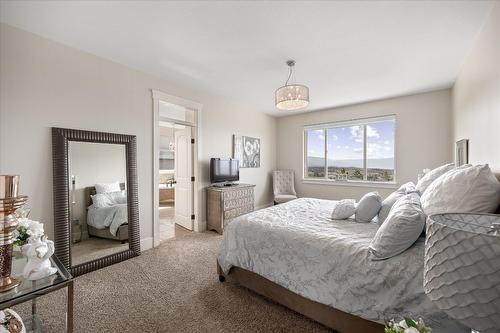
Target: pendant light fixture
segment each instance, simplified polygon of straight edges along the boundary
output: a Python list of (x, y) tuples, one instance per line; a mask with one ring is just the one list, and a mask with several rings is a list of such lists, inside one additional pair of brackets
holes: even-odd
[(287, 79), (285, 85), (277, 89), (275, 95), (275, 99), (276, 107), (280, 110), (284, 110), (288, 111), (301, 109), (306, 107), (309, 103), (309, 89), (307, 86), (296, 84), (288, 84), (289, 80), (290, 80), (295, 62), (294, 60), (289, 60), (285, 63), (289, 66), (289, 74)]

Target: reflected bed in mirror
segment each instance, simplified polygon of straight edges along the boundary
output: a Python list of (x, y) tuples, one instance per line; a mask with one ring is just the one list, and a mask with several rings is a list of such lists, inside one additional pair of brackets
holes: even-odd
[(56, 254), (75, 276), (127, 259), (140, 253), (139, 236), (136, 167), (136, 149), (135, 136), (57, 128), (53, 128), (54, 188), (55, 243)]

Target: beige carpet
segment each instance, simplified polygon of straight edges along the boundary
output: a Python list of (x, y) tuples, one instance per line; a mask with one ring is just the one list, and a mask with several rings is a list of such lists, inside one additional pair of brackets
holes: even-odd
[[(250, 291), (229, 282), (219, 283), (216, 271), (216, 253), (221, 237), (214, 233), (193, 234), (167, 240), (158, 248), (144, 252), (141, 256), (79, 277), (75, 279), (75, 332), (270, 332), (328, 332), (326, 328), (296, 313), (269, 301)], [(45, 326), (45, 332), (63, 332), (65, 297), (63, 292), (59, 291), (39, 298), (38, 309)], [(26, 314), (30, 310), (26, 304), (16, 308)]]

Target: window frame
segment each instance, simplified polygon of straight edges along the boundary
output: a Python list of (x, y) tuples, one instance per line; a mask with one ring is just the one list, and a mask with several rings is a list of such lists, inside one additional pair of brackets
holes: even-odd
[[(303, 128), (303, 169), (302, 182), (309, 184), (321, 184), (347, 186), (360, 186), (379, 187), (394, 188), (397, 184), (396, 146), (397, 128), (397, 118), (395, 114), (381, 116), (364, 118), (358, 119), (306, 125)], [(328, 137), (327, 130), (333, 128), (350, 127), (359, 125), (363, 126), (363, 170), (364, 168), (363, 180), (340, 180), (328, 178)], [(366, 127), (370, 124), (389, 120), (394, 121), (394, 173), (393, 180), (385, 182), (368, 180), (367, 153), (367, 132)], [(307, 156), (308, 138), (308, 130), (322, 130), (325, 138), (324, 145), (325, 173), (324, 177), (308, 177), (308, 160)]]

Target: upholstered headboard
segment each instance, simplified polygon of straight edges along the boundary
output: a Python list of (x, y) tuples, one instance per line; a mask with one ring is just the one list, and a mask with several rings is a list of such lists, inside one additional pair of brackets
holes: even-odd
[[(91, 204), (92, 206), (92, 200), (91, 196), (96, 194), (96, 191), (95, 186), (90, 186), (92, 187), (86, 187), (85, 189), (86, 207), (89, 207)], [(125, 183), (120, 183), (120, 186), (121, 190), (125, 190)]]

